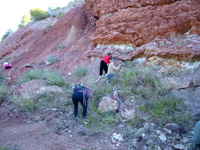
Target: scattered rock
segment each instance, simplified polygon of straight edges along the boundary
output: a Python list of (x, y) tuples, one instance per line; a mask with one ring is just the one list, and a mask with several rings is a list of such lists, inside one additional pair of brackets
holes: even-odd
[(163, 128), (163, 129), (167, 134), (171, 134), (172, 132), (172, 131), (166, 128)]
[(121, 134), (113, 133), (112, 137), (111, 138), (112, 144), (116, 144), (114, 145), (119, 146), (122, 141), (123, 143), (123, 138)]
[(160, 140), (164, 143), (167, 139), (165, 135), (164, 134), (160, 134), (159, 139), (160, 137)]
[(109, 111), (117, 111), (118, 109), (118, 102), (115, 100), (113, 100), (108, 97), (104, 97), (101, 99), (101, 103), (100, 101), (98, 108), (99, 110), (104, 112)]
[(174, 149), (177, 150), (186, 150), (185, 146), (181, 144), (176, 144), (178, 145), (174, 145)]
[(130, 110), (124, 109), (123, 110), (121, 113), (122, 118), (126, 120), (130, 120), (135, 118), (135, 110), (131, 109)]

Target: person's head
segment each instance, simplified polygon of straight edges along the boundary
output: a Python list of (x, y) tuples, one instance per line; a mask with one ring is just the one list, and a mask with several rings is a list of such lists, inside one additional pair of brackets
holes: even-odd
[(106, 54), (110, 56), (111, 59), (112, 57), (112, 53), (108, 53)]
[(117, 61), (117, 58), (113, 57), (115, 58), (112, 58), (112, 63), (113, 61), (115, 65)]
[(3, 65), (8, 65), (9, 63), (8, 62), (4, 62)]

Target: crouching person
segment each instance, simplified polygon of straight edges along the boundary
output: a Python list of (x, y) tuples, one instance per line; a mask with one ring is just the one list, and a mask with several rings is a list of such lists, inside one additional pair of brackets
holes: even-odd
[(86, 88), (83, 84), (80, 84), (73, 87), (74, 94), (73, 92), (72, 96), (72, 99), (74, 107), (74, 120), (77, 120), (78, 118), (78, 104), (80, 101), (81, 106), (82, 104), (83, 110), (82, 119), (86, 119), (87, 108), (88, 104), (88, 100), (90, 96), (90, 89)]
[(121, 65), (121, 63), (117, 68), (115, 65), (117, 62), (117, 58), (113, 58), (111, 63), (110, 64), (108, 68), (107, 79), (108, 77), (107, 83), (110, 83), (112, 78), (116, 75), (117, 72), (116, 71), (120, 69)]
[(6, 62), (4, 62), (3, 65), (4, 69), (10, 69), (12, 66), (10, 63)]

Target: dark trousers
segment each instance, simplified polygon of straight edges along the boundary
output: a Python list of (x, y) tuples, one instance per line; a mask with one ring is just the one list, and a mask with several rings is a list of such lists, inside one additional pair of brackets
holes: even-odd
[(103, 73), (103, 69), (107, 75), (108, 68), (107, 64), (102, 60), (101, 59), (100, 66), (100, 77)]
[(78, 102), (80, 102), (83, 108), (83, 115), (81, 116), (86, 117), (87, 108), (88, 102), (86, 99), (86, 104), (84, 107), (83, 102), (83, 93), (81, 92), (74, 92), (72, 95), (72, 99), (74, 106), (74, 117), (77, 117), (78, 115)]

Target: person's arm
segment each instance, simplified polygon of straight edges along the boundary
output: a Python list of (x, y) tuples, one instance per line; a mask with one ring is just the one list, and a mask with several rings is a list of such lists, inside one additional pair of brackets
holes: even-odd
[(110, 64), (111, 63), (110, 60), (110, 56), (108, 54), (106, 59), (108, 59), (106, 61)]
[(117, 68), (114, 64), (115, 63), (111, 63), (110, 66), (110, 68), (116, 71), (117, 70), (120, 68), (120, 64)]

